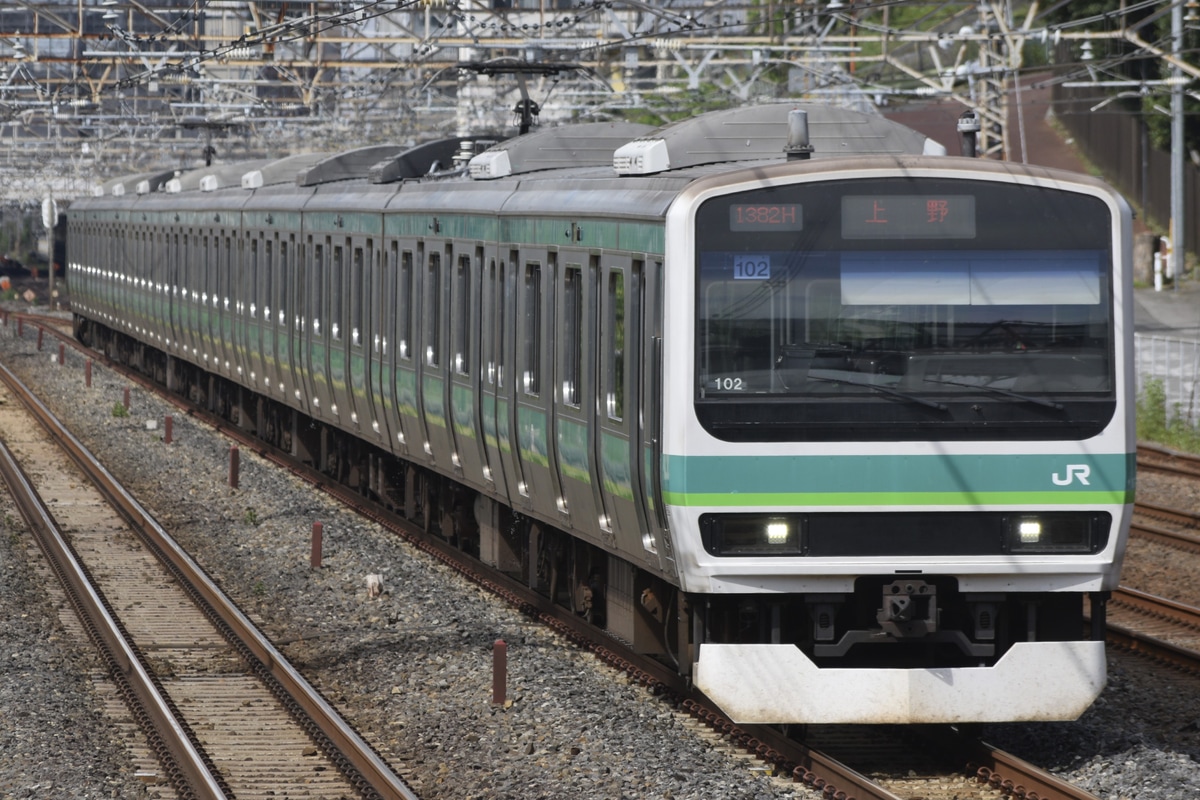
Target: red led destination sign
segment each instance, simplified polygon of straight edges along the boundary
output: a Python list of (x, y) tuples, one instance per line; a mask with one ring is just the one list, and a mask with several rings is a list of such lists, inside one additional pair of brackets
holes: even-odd
[(850, 195), (842, 198), (842, 236), (846, 239), (886, 239), (943, 238), (966, 239), (975, 237), (975, 197), (970, 195), (932, 195), (928, 196), (900, 195)]

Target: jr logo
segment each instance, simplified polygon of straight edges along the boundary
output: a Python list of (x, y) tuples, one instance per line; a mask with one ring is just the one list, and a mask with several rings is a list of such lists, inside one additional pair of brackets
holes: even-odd
[(1088, 478), (1090, 474), (1090, 465), (1071, 464), (1066, 466), (1066, 473), (1065, 477), (1060, 477), (1059, 473), (1055, 473), (1051, 476), (1055, 485), (1064, 486), (1072, 484), (1076, 478), (1084, 485), (1090, 485)]

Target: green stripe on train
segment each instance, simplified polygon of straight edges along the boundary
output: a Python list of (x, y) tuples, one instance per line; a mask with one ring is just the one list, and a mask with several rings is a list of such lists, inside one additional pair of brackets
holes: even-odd
[(666, 502), (676, 505), (762, 506), (797, 505), (934, 505), (1128, 503), (1134, 498), (1135, 454), (1086, 455), (1070, 453), (1049, 455), (998, 454), (945, 456), (925, 455), (817, 456), (666, 456), (663, 460), (663, 486)]

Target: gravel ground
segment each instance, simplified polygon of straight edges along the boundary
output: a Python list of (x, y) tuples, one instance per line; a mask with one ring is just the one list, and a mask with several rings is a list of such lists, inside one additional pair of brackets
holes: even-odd
[[(315, 491), (242, 451), (239, 490), (227, 487), (228, 441), (176, 413), (172, 445), (163, 444), (161, 426), (169, 408), (134, 388), (130, 417), (112, 415), (126, 384), (97, 366), (91, 390), (83, 388), (83, 357), (69, 353), (64, 368), (34, 350), (34, 334), (14, 343), (14, 326), (0, 328), (0, 359), (44, 392), (52, 405), (228, 591), (274, 636), (287, 642), (286, 652), (426, 798), (814, 798), (814, 793), (755, 771), (754, 765), (711, 743), (626, 678), (488, 597), (421, 553), (336, 507)], [(85, 679), (89, 657), (62, 639), (54, 610), (37, 581), (9, 512), (0, 546), (0, 671), (0, 797), (144, 797), (157, 792), (134, 781), (129, 758), (112, 741)], [(1200, 798), (1200, 681), (1117, 655), (1110, 659), (1110, 683), (1101, 700), (1077, 722), (987, 726), (984, 733), (994, 743), (1053, 769), (1106, 800)], [(494, 640), (505, 639), (509, 649), (508, 706), (492, 707), (490, 663)], [(324, 524), (324, 562), (320, 570), (309, 568), (310, 531), (317, 520)], [(1146, 475), (1140, 487), (1147, 498), (1181, 492)], [(367, 599), (365, 575), (381, 572), (386, 590), (379, 600)], [(45, 666), (55, 669), (54, 680), (44, 680)]]
[[(68, 420), (77, 434), (267, 632), (297, 665), (409, 781), (424, 800), (575, 798), (817, 798), (815, 791), (764, 774), (761, 766), (696, 733), (685, 717), (668, 710), (642, 687), (482, 592), (421, 552), (338, 508), (321, 494), (243, 450), (238, 490), (227, 486), (229, 441), (174, 412), (172, 445), (162, 442), (163, 419), (170, 407), (133, 388), (129, 417), (112, 415), (127, 384), (96, 364), (91, 389), (84, 388), (83, 356), (69, 353), (63, 368), (53, 362), (57, 347), (35, 352), (36, 336), (29, 327), (17, 342), (13, 325), (0, 328), (0, 359), (26, 381), (41, 388), (45, 402)], [(0, 637), (5, 682), (0, 701), (0, 797), (144, 797), (149, 790), (136, 782), (128, 757), (108, 743), (107, 723), (93, 709), (85, 675), (64, 650), (54, 610), (35, 581), (6, 579), (9, 574), (27, 574), (21, 527), (12, 516), (0, 553), (0, 608), (21, 625), (5, 625)], [(508, 703), (492, 706), (491, 648), (498, 638), (508, 643)], [(323, 522), (323, 568), (309, 567), (312, 522)], [(366, 575), (382, 573), (385, 591), (377, 600), (367, 598)], [(68, 726), (79, 743), (65, 741), (51, 729)], [(8, 676), (15, 671), (21, 679), (10, 702)], [(20, 751), (35, 770), (9, 758)], [(53, 681), (37, 668), (55, 664)], [(75, 747), (89, 750), (87, 759), (73, 757)]]

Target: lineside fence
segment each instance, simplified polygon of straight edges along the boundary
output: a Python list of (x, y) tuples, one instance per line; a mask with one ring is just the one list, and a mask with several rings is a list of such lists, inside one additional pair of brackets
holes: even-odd
[(1138, 396), (1142, 394), (1147, 380), (1157, 380), (1162, 383), (1166, 400), (1167, 419), (1181, 418), (1194, 428), (1200, 420), (1200, 397), (1198, 393), (1198, 377), (1200, 373), (1200, 341), (1189, 341), (1139, 334), (1135, 334), (1135, 364)]

